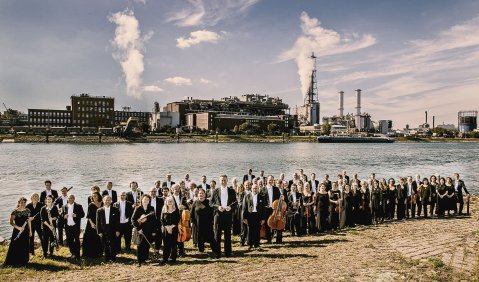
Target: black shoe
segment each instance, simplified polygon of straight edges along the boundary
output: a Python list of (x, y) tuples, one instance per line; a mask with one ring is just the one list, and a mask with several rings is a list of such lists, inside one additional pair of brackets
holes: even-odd
[(250, 246), (248, 247), (248, 251), (251, 251), (253, 248), (254, 247)]
[(160, 266), (164, 266), (167, 265), (167, 261), (163, 261), (159, 263)]
[(171, 260), (173, 261), (170, 261), (171, 266), (172, 265), (176, 264), (176, 260)]

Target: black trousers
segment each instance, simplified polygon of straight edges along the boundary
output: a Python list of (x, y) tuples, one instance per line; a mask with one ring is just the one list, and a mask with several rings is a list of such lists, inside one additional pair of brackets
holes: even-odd
[(232, 224), (232, 216), (230, 212), (218, 212), (214, 217), (214, 227), (215, 239), (218, 245), (220, 253), (221, 251), (221, 238), (223, 232), (224, 234), (224, 251), (226, 256), (231, 256), (232, 252), (231, 242)]
[(260, 243), (261, 218), (259, 217), (258, 213), (249, 213), (247, 217), (248, 222), (247, 229), (247, 237), (248, 245), (252, 247), (259, 247)]
[[(463, 213), (464, 203), (464, 199), (462, 194), (457, 194), (457, 204), (458, 202), (459, 204), (459, 210), (458, 208), (459, 214), (461, 214)], [(457, 211), (457, 205), (456, 203), (456, 207), (455, 212)]]
[(105, 225), (105, 233), (102, 238), (102, 244), (105, 257), (105, 260), (116, 260), (117, 248), (118, 243), (117, 242), (118, 238), (115, 233), (115, 231), (111, 229), (109, 225)]
[(398, 199), (397, 210), (397, 219), (400, 220), (404, 219), (405, 217), (406, 204), (404, 203), (404, 199)]
[(67, 239), (68, 246), (70, 250), (70, 253), (78, 258), (80, 257), (80, 229), (77, 225), (71, 226), (66, 225), (65, 228)]
[(423, 204), (420, 202), (418, 198), (416, 200), (417, 211), (417, 215), (418, 217), (421, 216), (422, 208)]
[(29, 249), (31, 254), (34, 254), (34, 243), (35, 231), (36, 233), (42, 243), (42, 232), (41, 223), (34, 223), (36, 224), (31, 224), (32, 230), (32, 235), (33, 236), (29, 237)]
[(291, 233), (294, 237), (294, 235), (298, 235), (298, 236), (302, 235), (303, 231), (301, 227), (301, 219), (302, 221), (301, 215), (298, 211), (294, 211), (294, 212), (290, 217), (290, 227)]
[(161, 225), (159, 225), (154, 237), (155, 250), (159, 250), (162, 244), (163, 239), (163, 235), (161, 230)]
[(241, 224), (241, 228), (240, 239), (241, 243), (243, 243), (247, 241), (248, 235), (248, 225), (243, 222)]
[[(276, 231), (272, 230), (271, 229), (267, 224), (265, 224), (266, 230), (266, 238), (269, 244), (270, 243), (271, 243), (274, 233), (276, 233), (276, 243), (282, 243), (282, 236), (283, 230), (274, 230)], [(272, 208), (266, 208), (265, 210), (266, 218), (266, 222), (269, 217), (272, 214), (273, 210)], [(293, 228), (291, 225), (290, 228)]]
[(58, 243), (63, 246), (64, 236), (65, 220), (60, 216), (57, 221), (57, 227)]
[(153, 239), (151, 232), (144, 232), (143, 235), (139, 234), (138, 235), (137, 255), (137, 259), (139, 263), (142, 263), (146, 261), (149, 257), (149, 253), (150, 245), (148, 242), (148, 240), (151, 244)]
[(129, 251), (131, 250), (132, 230), (132, 226), (130, 222), (126, 222), (128, 223), (120, 223), (119, 229), (120, 233), (120, 235), (118, 238), (117, 242), (117, 246), (116, 250), (119, 251), (121, 250), (121, 239), (123, 236), (125, 243), (125, 248), (128, 252)]
[(412, 204), (412, 197), (410, 196), (407, 197), (406, 208), (406, 218), (415, 218), (416, 208), (416, 204)]
[(41, 242), (42, 244), (43, 256), (46, 257), (49, 250), (50, 254), (53, 254), (54, 248), (53, 246), (54, 242), (54, 235), (52, 231), (46, 226), (45, 225), (42, 231), (42, 238)]
[(418, 216), (420, 216), (422, 210), (424, 213), (424, 217), (428, 217), (428, 207), (429, 203), (421, 203), (419, 204), (418, 205)]
[(178, 230), (175, 226), (175, 228), (173, 228), (172, 234), (168, 234), (168, 233), (165, 228), (162, 235), (163, 239), (163, 262), (167, 262), (168, 259), (171, 258), (171, 261), (176, 262), (177, 256), (177, 248)]

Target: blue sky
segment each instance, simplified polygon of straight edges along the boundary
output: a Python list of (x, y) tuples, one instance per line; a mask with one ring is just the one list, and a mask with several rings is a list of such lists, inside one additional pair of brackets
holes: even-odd
[(0, 101), (15, 109), (42, 108), (62, 109), (69, 104), (69, 96), (86, 92), (94, 95), (115, 97), (116, 108), (131, 106), (133, 110), (150, 111), (155, 100), (161, 105), (190, 96), (200, 98), (215, 98), (252, 93), (268, 94), (280, 97), (292, 107), (302, 103), (306, 76), (310, 73), (311, 63), (307, 57), (313, 50), (317, 55), (319, 94), (322, 115), (338, 114), (338, 91), (345, 90), (345, 112), (354, 112), (354, 89), (361, 88), (363, 92), (362, 110), (371, 114), (374, 120), (393, 119), (395, 129), (409, 124), (414, 127), (423, 122), (425, 110), (436, 117), (436, 123), (457, 123), (458, 110), (479, 109), (479, 1), (377, 1), (195, 0), (184, 1), (172, 0), (115, 1), (97, 0), (73, 1), (0, 0)]

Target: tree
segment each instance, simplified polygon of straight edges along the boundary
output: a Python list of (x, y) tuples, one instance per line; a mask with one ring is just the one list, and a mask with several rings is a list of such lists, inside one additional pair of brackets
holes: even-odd
[(331, 131), (331, 124), (327, 123), (323, 123), (325, 124), (322, 124), (321, 129), (321, 133), (324, 135), (330, 135)]
[(272, 134), (274, 134), (277, 130), (278, 132), (279, 127), (278, 125), (274, 123), (270, 123), (269, 125), (268, 123), (267, 130)]
[(239, 126), (239, 128), (240, 132), (245, 133), (251, 129), (251, 124), (247, 122), (243, 123)]

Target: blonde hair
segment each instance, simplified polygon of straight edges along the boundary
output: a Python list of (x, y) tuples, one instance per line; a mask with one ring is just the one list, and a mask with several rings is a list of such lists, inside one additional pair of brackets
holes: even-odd
[[(175, 200), (172, 196), (168, 196), (165, 200), (165, 202), (162, 209), (162, 213), (173, 213), (176, 209), (176, 205)], [(173, 203), (171, 211), (168, 211), (168, 206), (167, 204), (170, 200)]]

